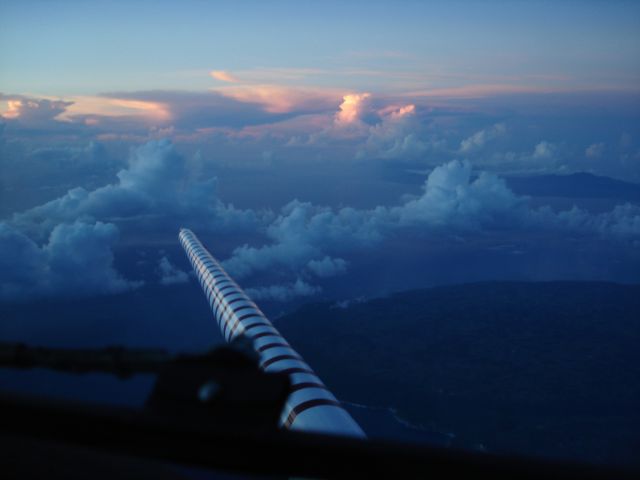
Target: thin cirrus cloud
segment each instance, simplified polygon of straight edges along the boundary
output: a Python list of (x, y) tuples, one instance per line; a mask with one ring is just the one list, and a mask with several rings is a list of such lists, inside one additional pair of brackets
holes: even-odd
[(112, 98), (101, 96), (83, 96), (79, 97), (70, 97), (71, 104), (57, 118), (63, 121), (73, 121), (74, 117), (137, 117), (149, 121), (160, 123), (164, 123), (169, 122), (172, 118), (171, 112), (166, 104), (159, 102), (121, 98)]
[(215, 79), (224, 82), (232, 83), (236, 83), (241, 82), (239, 78), (227, 71), (221, 70), (213, 70), (208, 74)]

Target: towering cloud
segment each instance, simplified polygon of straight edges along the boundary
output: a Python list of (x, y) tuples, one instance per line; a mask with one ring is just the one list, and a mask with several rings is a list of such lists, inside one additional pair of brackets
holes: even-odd
[(7, 223), (0, 223), (0, 300), (16, 300), (45, 295), (72, 296), (117, 293), (140, 286), (142, 282), (126, 280), (116, 270), (113, 264), (114, 258), (112, 249), (118, 239), (118, 229), (112, 224), (106, 224), (99, 222), (93, 224), (78, 221), (71, 223), (58, 224), (52, 231), (46, 243), (40, 246)]
[[(197, 225), (199, 231), (214, 229), (218, 232), (239, 231), (254, 231), (262, 224), (257, 212), (239, 210), (223, 203), (216, 197), (215, 178), (200, 180), (193, 177), (184, 160), (169, 141), (152, 141), (132, 152), (128, 167), (117, 173), (117, 182), (90, 191), (80, 187), (70, 190), (63, 196), (39, 206), (14, 215), (0, 224), (0, 294), (4, 299), (29, 297), (35, 295), (85, 295), (118, 292), (137, 287), (140, 283), (124, 279), (113, 267), (113, 248), (117, 242), (121, 225), (134, 224), (136, 229), (146, 232), (170, 230), (172, 237), (179, 226)], [(184, 281), (185, 275), (164, 259), (158, 267), (164, 284)]]
[(363, 115), (367, 112), (370, 102), (371, 95), (368, 93), (362, 93), (360, 94), (350, 94), (344, 95), (343, 100), (339, 107), (339, 111), (335, 115), (335, 123), (339, 126), (346, 126), (354, 124), (362, 120)]
[(173, 145), (168, 140), (150, 141), (132, 152), (128, 167), (117, 173), (118, 182), (90, 191), (81, 187), (70, 189), (66, 195), (24, 212), (14, 215), (12, 223), (31, 233), (47, 234), (56, 224), (83, 219), (96, 220), (133, 219), (148, 227), (167, 225), (175, 226), (197, 224), (200, 229), (250, 228), (258, 222), (256, 212), (236, 210), (233, 206), (225, 205), (216, 197), (216, 178), (201, 179), (193, 178), (187, 167), (185, 158), (177, 153)]

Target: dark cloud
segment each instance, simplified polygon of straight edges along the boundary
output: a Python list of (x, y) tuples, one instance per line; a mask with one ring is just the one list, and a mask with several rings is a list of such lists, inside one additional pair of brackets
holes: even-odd
[(7, 223), (0, 223), (0, 297), (4, 300), (19, 300), (37, 296), (53, 295), (62, 296), (76, 296), (122, 292), (140, 286), (143, 282), (131, 281), (124, 278), (114, 268), (114, 256), (112, 250), (118, 239), (118, 230), (115, 225), (98, 222), (93, 224), (77, 221), (78, 222), (58, 224), (52, 231), (47, 242), (40, 246)]

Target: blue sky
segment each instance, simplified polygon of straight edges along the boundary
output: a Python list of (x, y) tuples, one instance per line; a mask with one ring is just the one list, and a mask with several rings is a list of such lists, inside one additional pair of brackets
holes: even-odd
[[(218, 70), (273, 74), (272, 69), (313, 70), (300, 78), (279, 78), (287, 82), (399, 92), (409, 87), (446, 87), (477, 84), (510, 84), (542, 88), (636, 89), (640, 79), (640, 6), (635, 2), (296, 2), (103, 2), (23, 2), (2, 2), (1, 12), (0, 91), (7, 93), (35, 93), (51, 95), (76, 95), (111, 91), (167, 88), (206, 89), (214, 85), (205, 73)], [(370, 75), (352, 75), (353, 70), (378, 71)], [(401, 77), (412, 73), (410, 80)]]

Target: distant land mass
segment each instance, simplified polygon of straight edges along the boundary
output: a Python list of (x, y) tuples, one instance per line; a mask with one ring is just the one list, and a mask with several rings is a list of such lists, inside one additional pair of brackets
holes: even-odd
[(505, 178), (507, 184), (516, 194), (543, 197), (588, 198), (613, 199), (636, 203), (640, 203), (640, 184), (623, 181), (604, 176), (599, 176), (584, 172), (570, 174), (562, 175), (553, 174), (530, 176), (511, 176)]
[[(640, 286), (592, 282), (489, 282), (415, 290), (367, 301), (310, 304), (276, 320), (277, 327), (342, 401), (392, 409), (398, 417), (415, 426), (449, 440), (448, 445), (493, 452), (512, 453), (639, 467), (640, 437)], [(363, 425), (372, 437), (387, 435), (372, 423)]]

